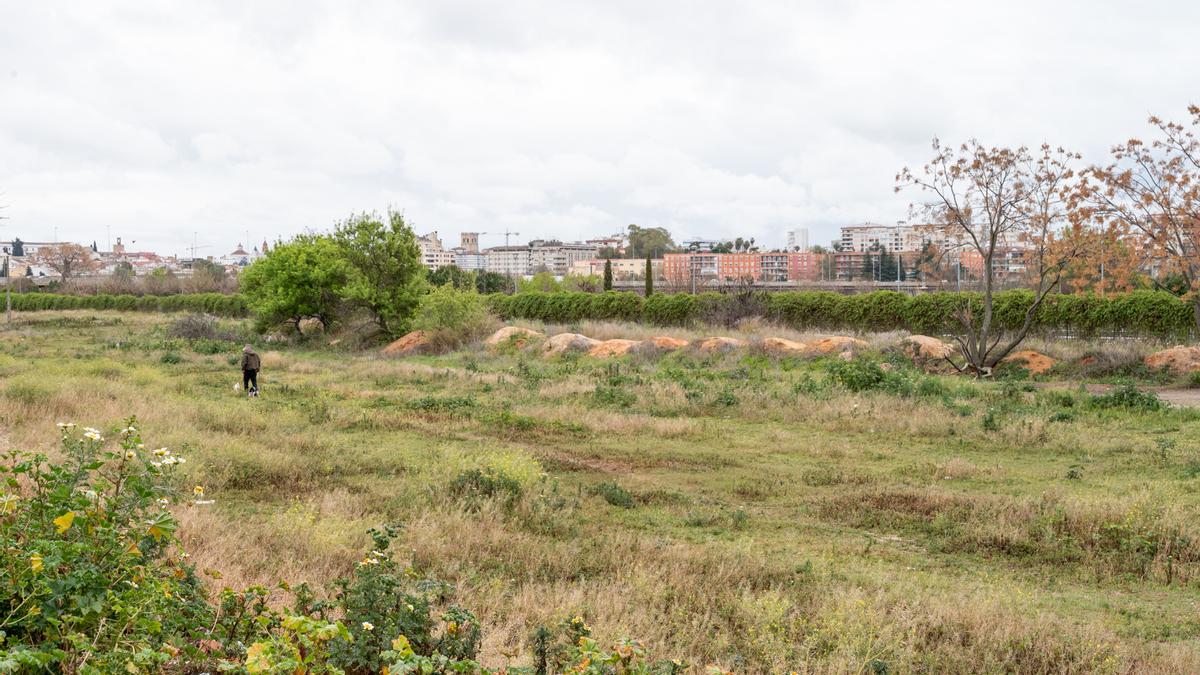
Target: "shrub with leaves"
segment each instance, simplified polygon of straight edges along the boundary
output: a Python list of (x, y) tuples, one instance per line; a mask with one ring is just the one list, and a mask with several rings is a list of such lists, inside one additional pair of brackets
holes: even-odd
[(489, 312), (485, 298), (473, 289), (465, 290), (446, 285), (434, 289), (420, 299), (412, 324), (413, 329), (425, 331), (431, 343), (440, 350), (454, 349), (483, 336), (493, 328), (496, 321)]
[(1090, 405), (1095, 408), (1107, 409), (1114, 408), (1143, 412), (1157, 412), (1167, 407), (1154, 392), (1142, 392), (1132, 385), (1125, 385), (1106, 394), (1091, 396)]
[[(46, 669), (64, 672), (157, 672), (173, 662), (203, 660), (198, 645), (213, 615), (195, 575), (175, 545), (176, 520), (167, 507), (183, 498), (170, 474), (185, 461), (164, 449), (146, 450), (134, 419), (130, 419), (110, 443), (99, 430), (60, 423), (64, 461), (52, 464), (45, 455), (11, 452), (0, 467), (6, 485), (0, 499), (0, 566), (6, 583), (0, 585), (0, 611), (4, 640), (0, 648), (0, 671)], [(198, 500), (204, 492), (197, 486), (190, 495)]]

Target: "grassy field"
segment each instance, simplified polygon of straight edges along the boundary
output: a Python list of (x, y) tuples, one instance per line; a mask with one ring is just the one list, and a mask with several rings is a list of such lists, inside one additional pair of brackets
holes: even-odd
[[(415, 568), (455, 583), (458, 602), (478, 613), (485, 625), (484, 661), (526, 663), (519, 650), (536, 626), (582, 614), (600, 638), (639, 637), (658, 655), (747, 672), (1200, 672), (1200, 412), (1156, 407), (1153, 400), (1126, 394), (1089, 395), (1074, 387), (928, 376), (893, 358), (884, 382), (873, 367), (773, 358), (761, 354), (636, 356), (609, 361), (473, 348), (443, 356), (389, 360), (312, 345), (263, 348), (262, 398), (249, 401), (234, 390), (239, 343), (168, 339), (169, 316), (49, 311), (21, 316), (0, 335), (0, 448), (53, 449), (60, 420), (112, 429), (136, 414), (149, 441), (187, 456), (189, 480), (204, 485), (216, 504), (180, 510), (185, 542), (197, 567), (211, 571), (212, 587), (327, 580), (352, 568), (365, 546), (368, 526), (402, 522), (401, 542)], [(591, 326), (590, 332), (613, 338), (630, 329)]]

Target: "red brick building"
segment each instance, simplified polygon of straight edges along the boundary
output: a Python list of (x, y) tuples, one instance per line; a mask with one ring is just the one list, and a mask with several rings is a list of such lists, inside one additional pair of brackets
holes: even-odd
[(809, 252), (777, 252), (725, 253), (698, 252), (694, 253), (670, 253), (664, 255), (663, 277), (672, 283), (686, 284), (694, 280), (718, 280), (724, 282), (748, 281), (759, 282), (780, 282), (814, 280), (819, 278), (822, 255)]

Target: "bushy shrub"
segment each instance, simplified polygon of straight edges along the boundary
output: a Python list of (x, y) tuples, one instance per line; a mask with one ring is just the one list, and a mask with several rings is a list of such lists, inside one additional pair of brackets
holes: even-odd
[(474, 506), (479, 499), (487, 498), (515, 499), (521, 495), (522, 489), (520, 482), (504, 473), (490, 468), (481, 469), (476, 468), (463, 471), (452, 480), (449, 486), (449, 493), (464, 502), (469, 506)]
[(1147, 412), (1154, 412), (1163, 410), (1166, 406), (1154, 392), (1142, 392), (1132, 385), (1125, 385), (1103, 395), (1093, 395), (1090, 400), (1090, 405), (1096, 408), (1105, 409), (1116, 408), (1134, 411)]
[[(750, 316), (761, 316), (796, 329), (906, 331), (940, 336), (962, 330), (956, 313), (969, 305), (977, 321), (981, 315), (981, 296), (972, 292), (933, 292), (910, 296), (890, 290), (852, 295), (821, 291), (766, 292), (745, 290), (733, 293), (659, 293), (644, 299), (632, 293), (592, 293), (525, 291), (512, 296), (489, 296), (488, 303), (498, 316), (558, 323), (595, 319), (619, 319), (666, 326), (686, 326), (699, 322), (730, 324)], [(1032, 330), (1090, 336), (1098, 333), (1133, 334), (1167, 338), (1187, 337), (1194, 329), (1190, 303), (1163, 291), (1137, 291), (1127, 294), (1104, 297), (1064, 295), (1049, 295), (1035, 314)], [(995, 321), (999, 328), (1010, 330), (1020, 327), (1033, 300), (1031, 291), (1018, 289), (994, 294)]]
[(601, 497), (611, 505), (627, 509), (631, 509), (635, 507), (635, 503), (631, 494), (621, 486), (615, 482), (604, 482), (596, 485), (593, 489), (593, 493)]
[(61, 424), (64, 461), (52, 464), (46, 456), (12, 452), (0, 467), (8, 486), (0, 496), (0, 566), (5, 572), (5, 583), (0, 584), (0, 606), (7, 607), (0, 663), (14, 663), (34, 672), (34, 663), (53, 672), (77, 672), (84, 663), (95, 672), (157, 672), (177, 658), (202, 659), (195, 645), (206, 638), (213, 612), (192, 569), (175, 546), (177, 521), (167, 506), (189, 495), (199, 497), (202, 490), (181, 492), (171, 474), (182, 461), (165, 451), (146, 451), (133, 418), (117, 434), (117, 449), (109, 449), (100, 431)]
[(248, 312), (245, 300), (239, 295), (229, 295), (218, 293), (201, 293), (159, 296), (149, 295), (137, 296), (127, 295), (117, 296), (102, 294), (87, 296), (78, 296), (39, 292), (12, 294), (12, 306), (15, 311), (74, 310), (78, 309), (165, 312), (184, 312), (201, 313), (229, 317), (245, 317)]
[(464, 290), (445, 285), (434, 289), (421, 298), (412, 322), (413, 329), (426, 332), (431, 343), (438, 349), (454, 349), (482, 337), (494, 327), (495, 321), (488, 309), (488, 304), (484, 297), (472, 289)]
[(831, 361), (828, 365), (828, 369), (831, 379), (844, 388), (852, 392), (861, 392), (880, 388), (888, 376), (878, 363), (872, 360), (859, 358), (851, 361)]

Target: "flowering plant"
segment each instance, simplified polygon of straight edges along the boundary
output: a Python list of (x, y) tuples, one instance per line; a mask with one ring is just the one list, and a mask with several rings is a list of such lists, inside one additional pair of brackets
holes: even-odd
[(14, 451), (4, 454), (0, 467), (0, 571), (7, 583), (0, 585), (0, 672), (34, 666), (75, 673), (82, 670), (142, 672), (159, 669), (194, 650), (192, 635), (207, 623), (210, 610), (191, 567), (175, 545), (176, 520), (168, 507), (180, 499), (172, 473), (183, 460), (166, 461), (145, 450), (135, 419), (130, 419), (108, 439), (101, 430), (59, 423), (64, 461), (51, 463), (47, 456)]

